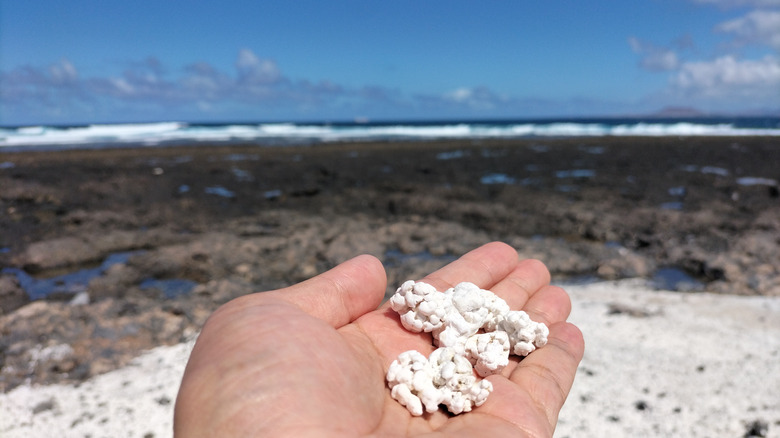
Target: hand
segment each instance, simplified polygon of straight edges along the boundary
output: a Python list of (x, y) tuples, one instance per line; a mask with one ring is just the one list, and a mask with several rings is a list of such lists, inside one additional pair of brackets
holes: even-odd
[(570, 299), (562, 289), (548, 285), (549, 273), (539, 261), (519, 260), (516, 251), (503, 243), (492, 243), (474, 250), (422, 280), (442, 291), (462, 281), (470, 281), (501, 296), (514, 309), (524, 309), (534, 320), (546, 323), (550, 327), (549, 343), (520, 361), (515, 357), (502, 374), (488, 377), (495, 388), (485, 403), (469, 413), (453, 416), (442, 410), (415, 418), (391, 396), (384, 377), (391, 362), (402, 352), (413, 348), (428, 356), (434, 350), (430, 334), (413, 334), (402, 328), (397, 314), (385, 305), (376, 310), (386, 290), (386, 277), (381, 262), (370, 256), (361, 256), (344, 263), (327, 272), (289, 288), (243, 296), (222, 306), (206, 322), (191, 354), (176, 402), (174, 424), (176, 436), (197, 437), (420, 435), (437, 432), (450, 436), (552, 436), (559, 411), (567, 396), (584, 349), (583, 337), (576, 327), (565, 322), (570, 310)]

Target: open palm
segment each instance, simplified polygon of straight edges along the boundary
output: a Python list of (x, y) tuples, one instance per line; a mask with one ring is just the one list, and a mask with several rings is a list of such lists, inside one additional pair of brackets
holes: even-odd
[(550, 326), (549, 343), (521, 361), (514, 360), (501, 374), (488, 377), (495, 389), (485, 403), (470, 413), (453, 416), (442, 410), (416, 418), (391, 397), (385, 381), (386, 370), (399, 353), (413, 348), (428, 356), (433, 349), (430, 333), (413, 334), (402, 328), (398, 316), (386, 304), (378, 309), (386, 287), (386, 277), (381, 263), (371, 256), (360, 256), (310, 280), (285, 289), (249, 295), (229, 302), (216, 311), (205, 324), (189, 360), (176, 403), (174, 426), (177, 437), (327, 436), (405, 436), (433, 434), (448, 435), (551, 436), (585, 347), (579, 329), (565, 321), (570, 311), (570, 301), (564, 290), (549, 285), (549, 272), (539, 261), (519, 260), (515, 249), (500, 243), (492, 243), (474, 250), (422, 280), (442, 290), (468, 280), (499, 295), (514, 309), (523, 309), (534, 319)]

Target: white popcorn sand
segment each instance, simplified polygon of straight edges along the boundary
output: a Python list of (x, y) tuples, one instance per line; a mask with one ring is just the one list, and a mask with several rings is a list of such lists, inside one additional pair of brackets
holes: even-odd
[(441, 293), (432, 286), (422, 282), (406, 281), (389, 300), (392, 308), (401, 316), (402, 325), (411, 332), (432, 332), (437, 349), (427, 358), (417, 351), (405, 351), (391, 365), (387, 373), (387, 380), (394, 398), (416, 416), (423, 415), (423, 405), (426, 412), (434, 412), (442, 403), (453, 414), (471, 411), (472, 407), (481, 405), (493, 389), (488, 380), (478, 380), (473, 374), (474, 369), (482, 377), (499, 373), (508, 365), (510, 353), (523, 356), (546, 344), (549, 331), (545, 324), (532, 321), (524, 311), (511, 311), (505, 301), (489, 291), (481, 289), (472, 283), (464, 282)]

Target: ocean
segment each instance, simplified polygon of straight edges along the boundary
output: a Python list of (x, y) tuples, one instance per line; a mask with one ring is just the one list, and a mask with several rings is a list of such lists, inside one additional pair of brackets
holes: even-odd
[(362, 121), (333, 123), (320, 122), (308, 123), (205, 123), (165, 122), (122, 124), (103, 124), (68, 126), (34, 126), (0, 127), (0, 151), (36, 148), (60, 149), (73, 148), (95, 148), (136, 146), (141, 147), (199, 143), (220, 144), (295, 145), (344, 141), (416, 141), (425, 140), (554, 137), (633, 136), (780, 136), (780, 117), (750, 117), (728, 118), (712, 118), (667, 119), (657, 118), (612, 118), (516, 120), (369, 122)]

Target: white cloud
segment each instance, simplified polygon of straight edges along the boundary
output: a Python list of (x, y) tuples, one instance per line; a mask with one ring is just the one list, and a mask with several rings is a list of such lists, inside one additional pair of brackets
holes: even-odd
[[(780, 99), (780, 58), (771, 54), (760, 58), (755, 53), (766, 53), (766, 48), (780, 49), (780, 10), (773, 8), (780, 5), (780, 0), (689, 0), (695, 3), (728, 9), (734, 7), (747, 8), (747, 12), (714, 26), (713, 31), (729, 36), (730, 41), (716, 48), (720, 53), (708, 59), (688, 59), (701, 50), (685, 51), (689, 47), (694, 47), (692, 41), (680, 40), (679, 53), (633, 37), (629, 38), (628, 42), (632, 50), (641, 57), (639, 64), (644, 70), (669, 73), (669, 87), (655, 96), (691, 105), (733, 111), (742, 108), (776, 108)], [(753, 58), (746, 55), (753, 52)]]
[(463, 87), (457, 89), (447, 93), (445, 93), (445, 98), (453, 100), (457, 102), (462, 102), (466, 101), (472, 97), (473, 93), (471, 89)]
[(68, 59), (46, 66), (21, 66), (8, 71), (0, 71), (0, 112), (11, 114), (14, 120), (21, 119), (20, 113), (28, 118), (57, 118), (63, 115), (88, 113), (105, 119), (128, 118), (135, 113), (149, 119), (155, 110), (164, 117), (169, 117), (173, 110), (195, 115), (200, 111), (216, 112), (238, 108), (247, 108), (258, 114), (264, 111), (295, 113), (305, 109), (338, 108), (345, 106), (368, 106), (379, 104), (385, 107), (397, 106), (404, 97), (382, 87), (347, 88), (329, 80), (311, 81), (304, 79), (295, 81), (285, 76), (273, 60), (261, 58), (249, 49), (239, 50), (234, 71), (223, 71), (206, 62), (196, 62), (179, 69), (167, 70), (163, 64), (154, 57), (128, 63), (127, 68), (122, 73), (84, 77)]
[(629, 37), (628, 42), (633, 51), (641, 56), (640, 65), (643, 69), (651, 71), (667, 71), (674, 70), (679, 64), (679, 60), (677, 54), (672, 50), (654, 45), (645, 41), (642, 41), (634, 37)]
[(49, 75), (53, 83), (62, 84), (74, 83), (78, 78), (78, 73), (74, 65), (68, 59), (62, 59), (59, 63), (51, 65), (48, 69)]
[(190, 95), (194, 96), (195, 100), (201, 101), (204, 99), (215, 99), (224, 94), (224, 90), (231, 88), (234, 80), (228, 75), (218, 70), (211, 65), (205, 62), (197, 62), (184, 67), (185, 75), (178, 80), (182, 93), (186, 95)]
[(732, 7), (748, 6), (757, 7), (767, 7), (780, 6), (780, 0), (691, 0), (695, 3), (706, 4), (711, 4), (729, 8)]
[(441, 97), (442, 103), (449, 104), (463, 105), (472, 109), (481, 110), (490, 110), (501, 106), (509, 102), (506, 97), (498, 95), (486, 87), (480, 86), (475, 88), (461, 87), (445, 93)]
[(738, 44), (765, 44), (780, 50), (780, 11), (760, 10), (755, 10), (742, 17), (725, 22), (717, 26), (716, 30), (721, 32), (734, 34)]
[(122, 78), (110, 78), (109, 82), (114, 88), (117, 93), (129, 96), (133, 95), (136, 91), (135, 87), (129, 83), (126, 79)]
[(739, 60), (730, 55), (718, 58), (713, 61), (693, 62), (683, 63), (672, 80), (673, 85), (687, 94), (704, 97), (739, 98), (751, 97), (761, 100), (771, 99), (767, 102), (776, 104), (780, 91), (780, 60), (773, 56), (766, 56), (759, 60)]
[(272, 60), (260, 58), (249, 49), (242, 49), (239, 53), (236, 63), (240, 78), (243, 82), (257, 84), (270, 84), (279, 80), (281, 76), (280, 71), (276, 63)]

